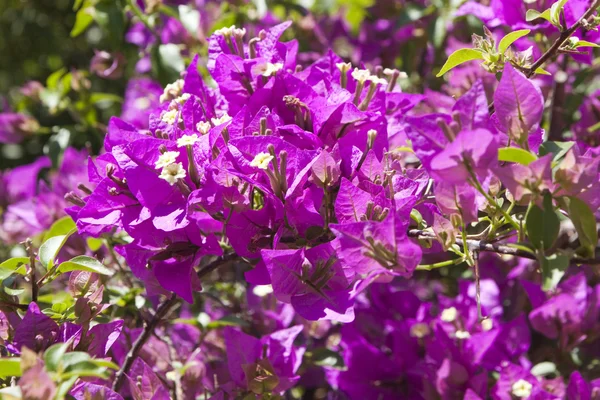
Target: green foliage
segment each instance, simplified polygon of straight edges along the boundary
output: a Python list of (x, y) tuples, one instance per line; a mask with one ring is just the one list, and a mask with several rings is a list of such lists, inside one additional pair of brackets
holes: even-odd
[(440, 71), (436, 76), (440, 77), (450, 70), (463, 63), (474, 60), (483, 60), (484, 58), (483, 53), (478, 50), (467, 48), (463, 49), (459, 49), (451, 54), (446, 62), (442, 67)]
[(538, 160), (535, 154), (520, 148), (510, 147), (499, 149), (498, 153), (498, 157), (499, 161), (514, 162), (525, 165), (529, 165), (533, 161)]
[(526, 224), (528, 237), (534, 247), (540, 250), (550, 249), (556, 240), (557, 239), (560, 227), (560, 220), (552, 204), (552, 200), (549, 194), (544, 197), (543, 209), (537, 205), (532, 204), (526, 216)]

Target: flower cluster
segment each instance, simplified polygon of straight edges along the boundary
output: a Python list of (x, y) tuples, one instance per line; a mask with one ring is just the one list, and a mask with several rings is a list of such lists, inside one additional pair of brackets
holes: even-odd
[[(544, 2), (468, 1), (438, 13), (436, 2), (418, 1), (410, 13), (402, 6), (379, 2), (368, 10), (372, 18), (354, 30), (338, 17), (303, 16), (300, 29), (271, 11), (247, 24), (206, 28), (216, 20), (216, 2), (158, 1), (129, 1), (124, 18), (134, 18), (125, 39), (139, 49), (136, 74), (157, 74), (164, 86), (142, 75), (128, 81), (120, 117), (111, 117), (105, 127), (90, 116), (90, 124), (106, 129), (100, 152), (67, 148), (56, 158), (50, 139), (46, 156), (0, 175), (0, 237), (11, 256), (0, 264), (0, 385), (0, 395), (26, 399), (254, 399), (313, 398), (358, 399), (600, 399), (600, 297), (598, 223), (600, 216), (600, 105), (594, 85), (572, 105), (568, 94), (594, 73), (592, 48), (596, 46), (599, 0)], [(424, 76), (435, 67), (435, 41), (419, 47), (420, 65), (407, 73), (393, 67), (399, 50), (386, 47), (425, 36), (425, 22), (440, 31), (450, 14), (458, 26), (468, 14), (484, 22), (484, 36), (473, 35), (471, 47), (452, 23), (440, 76), (449, 73), (441, 87)], [(0, 114), (0, 141), (12, 145), (25, 141), (41, 129), (33, 117), (11, 112)], [(126, 72), (123, 54), (96, 50), (89, 71), (102, 79), (119, 80)], [(68, 75), (72, 90), (84, 94), (88, 75), (74, 70)], [(46, 88), (22, 88), (44, 98), (61, 91), (62, 76)], [(298, 32), (311, 27), (319, 42), (307, 48)], [(386, 16), (400, 10), (412, 23), (394, 23)], [(352, 43), (351, 55), (333, 43), (341, 37)], [(231, 2), (225, 8), (256, 11), (244, 2)], [(566, 118), (564, 110), (577, 111), (577, 118)], [(54, 106), (69, 109), (64, 100)]]

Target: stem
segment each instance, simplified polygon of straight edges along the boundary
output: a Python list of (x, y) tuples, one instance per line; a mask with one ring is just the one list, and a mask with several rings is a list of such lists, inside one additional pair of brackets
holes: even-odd
[(26, 250), (29, 257), (30, 267), (30, 271), (31, 291), (32, 301), (37, 303), (38, 297), (38, 292), (39, 290), (38, 283), (36, 280), (36, 272), (35, 261), (36, 253), (34, 252), (32, 240), (28, 237), (25, 242), (26, 246)]
[(160, 37), (158, 33), (157, 33), (147, 17), (137, 5), (135, 1), (136, 0), (128, 0), (127, 2), (131, 10), (135, 15), (148, 29), (160, 42)]
[(151, 335), (153, 331), (161, 321), (162, 319), (178, 301), (176, 294), (172, 294), (170, 298), (164, 302), (158, 307), (156, 312), (151, 321), (145, 325), (141, 334), (137, 339), (128, 353), (120, 370), (116, 374), (112, 387), (113, 391), (118, 392), (124, 380), (125, 376), (129, 371), (142, 348)]
[(465, 260), (462, 258), (456, 258), (458, 259), (454, 259), (436, 263), (430, 264), (421, 264), (416, 267), (416, 270), (423, 270), (430, 271), (434, 269), (440, 268), (448, 266), (457, 265), (463, 262)]
[(508, 212), (503, 209), (483, 188), (474, 174), (469, 167), (469, 171), (472, 179), (472, 183), (478, 191), (482, 194), (489, 204), (494, 206), (505, 218), (507, 223), (511, 224), (515, 229), (519, 229), (519, 225), (508, 213)]
[(534, 72), (547, 61), (558, 53), (558, 51), (565, 41), (569, 39), (583, 24), (596, 10), (600, 5), (600, 0), (595, 0), (587, 11), (582, 16), (578, 21), (569, 28), (561, 33), (559, 37), (547, 51), (529, 68), (525, 74), (526, 78), (530, 78), (536, 73)]
[[(533, 253), (506, 245), (495, 243), (485, 240), (480, 240), (466, 239), (466, 245), (470, 251), (488, 252), (515, 256), (535, 260), (538, 258)], [(436, 235), (432, 232), (416, 229), (412, 229), (407, 232), (407, 236), (418, 239), (429, 239), (436, 240)], [(571, 262), (577, 264), (581, 264), (600, 265), (600, 257), (596, 256), (595, 258), (585, 258), (575, 255), (571, 258)], [(455, 244), (459, 247), (464, 250), (464, 244), (462, 238), (459, 237), (455, 239)]]

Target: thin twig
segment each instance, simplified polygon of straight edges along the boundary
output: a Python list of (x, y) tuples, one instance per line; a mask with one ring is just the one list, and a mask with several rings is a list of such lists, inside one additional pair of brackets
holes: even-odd
[[(128, 353), (120, 370), (116, 374), (114, 382), (113, 380), (112, 390), (118, 392), (124, 380), (125, 376), (129, 371), (142, 348), (152, 334), (154, 330), (161, 321), (178, 301), (177, 295), (172, 293), (172, 296), (160, 305), (151, 320), (145, 325), (141, 334), (137, 339)], [(208, 264), (198, 271), (197, 276), (200, 278), (204, 277), (221, 266), (238, 258), (238, 254), (231, 253), (220, 257)]]
[[(466, 243), (468, 250), (472, 251), (488, 252), (513, 256), (535, 260), (538, 260), (534, 254), (524, 250), (504, 244), (494, 243), (484, 240), (479, 240), (467, 239)], [(421, 239), (436, 239), (434, 232), (412, 229), (407, 232), (409, 237)], [(597, 256), (593, 258), (584, 258), (577, 255), (571, 256), (571, 262), (577, 264), (600, 265), (600, 257)], [(462, 238), (456, 237), (455, 244), (464, 249)]]
[(562, 31), (559, 37), (547, 51), (530, 67), (525, 74), (526, 78), (531, 78), (535, 73), (535, 71), (543, 65), (551, 58), (557, 54), (560, 48), (577, 30), (583, 26), (584, 22), (593, 15), (593, 14), (600, 5), (600, 0), (595, 0), (587, 11), (582, 16), (578, 21), (565, 31)]
[(124, 380), (125, 376), (129, 371), (142, 348), (162, 319), (178, 301), (177, 294), (172, 294), (170, 298), (163, 302), (158, 308), (152, 320), (145, 325), (142, 332), (135, 342), (133, 346), (128, 353), (120, 370), (116, 374), (112, 387), (113, 391), (118, 392)]
[(31, 292), (32, 302), (37, 302), (38, 298), (38, 284), (36, 280), (36, 268), (35, 264), (36, 258), (36, 254), (34, 250), (32, 240), (28, 237), (25, 242), (27, 254), (28, 254), (30, 263), (30, 272), (31, 288)]

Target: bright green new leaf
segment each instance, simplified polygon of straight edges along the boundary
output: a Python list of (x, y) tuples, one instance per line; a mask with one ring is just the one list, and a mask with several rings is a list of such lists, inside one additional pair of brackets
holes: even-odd
[(44, 241), (48, 240), (49, 238), (61, 235), (66, 235), (72, 230), (76, 228), (75, 222), (73, 221), (71, 217), (67, 216), (60, 219), (53, 223), (49, 230), (48, 230), (44, 236)]
[(63, 246), (70, 235), (74, 233), (77, 229), (73, 229), (64, 235), (60, 235), (52, 237), (43, 243), (40, 248), (38, 256), (40, 261), (44, 267), (48, 269), (52, 267), (57, 256), (60, 250)]
[(569, 216), (575, 227), (579, 237), (580, 244), (586, 251), (588, 256), (593, 257), (598, 241), (598, 233), (596, 227), (596, 220), (594, 214), (588, 205), (584, 201), (572, 196), (567, 196), (564, 198), (567, 206), (567, 211)]
[(575, 48), (584, 47), (600, 47), (600, 45), (599, 45), (595, 43), (583, 40), (578, 40), (576, 44), (575, 43)]
[(48, 370), (56, 372), (63, 357), (68, 347), (72, 343), (66, 342), (68, 343), (61, 343), (53, 345), (45, 351), (43, 356), (45, 365)]
[(558, 284), (564, 275), (569, 265), (569, 260), (568, 256), (555, 254), (549, 257), (545, 257), (542, 261), (542, 289), (546, 291), (554, 289)]
[(524, 29), (522, 30), (518, 30), (510, 33), (503, 37), (500, 41), (498, 47), (498, 51), (503, 55), (509, 47), (517, 40), (524, 36), (528, 35), (531, 31), (528, 29)]
[(532, 153), (520, 148), (510, 147), (499, 149), (498, 153), (498, 157), (499, 161), (514, 162), (524, 165), (528, 165), (533, 161), (537, 160), (537, 156)]
[(526, 226), (528, 238), (535, 248), (542, 250), (551, 248), (559, 235), (560, 221), (558, 216), (552, 205), (552, 200), (550, 195), (546, 195), (544, 199), (544, 207), (543, 209), (536, 205), (532, 205), (526, 216)]
[(70, 37), (74, 38), (78, 36), (82, 33), (90, 26), (94, 19), (91, 12), (92, 10), (88, 7), (84, 7), (79, 10), (76, 15), (75, 19), (75, 23), (70, 33)]
[(534, 72), (536, 73), (534, 74), (545, 75), (550, 75), (552, 74), (541, 67), (538, 67)]
[(58, 271), (62, 273), (72, 271), (86, 271), (109, 276), (113, 275), (113, 271), (112, 271), (106, 267), (96, 259), (88, 256), (77, 256), (68, 261), (61, 263), (58, 268)]
[(26, 275), (26, 266), (29, 262), (29, 258), (25, 257), (15, 257), (9, 259), (5, 261), (0, 264), (0, 281), (4, 280), (14, 273), (17, 273), (22, 275)]
[(465, 49), (460, 49), (451, 54), (446, 62), (436, 77), (440, 77), (450, 70), (463, 63), (470, 61), (479, 59), (483, 59), (483, 53), (477, 50), (469, 48), (463, 48)]
[(546, 10), (541, 13), (540, 12), (536, 10), (531, 9), (527, 11), (526, 16), (526, 21), (529, 22), (539, 18), (541, 18), (547, 21), (551, 22), (550, 9)]
[(13, 358), (0, 358), (0, 378), (4, 378), (14, 376), (20, 377), (22, 373), (21, 368), (21, 362), (19, 357), (15, 357)]

